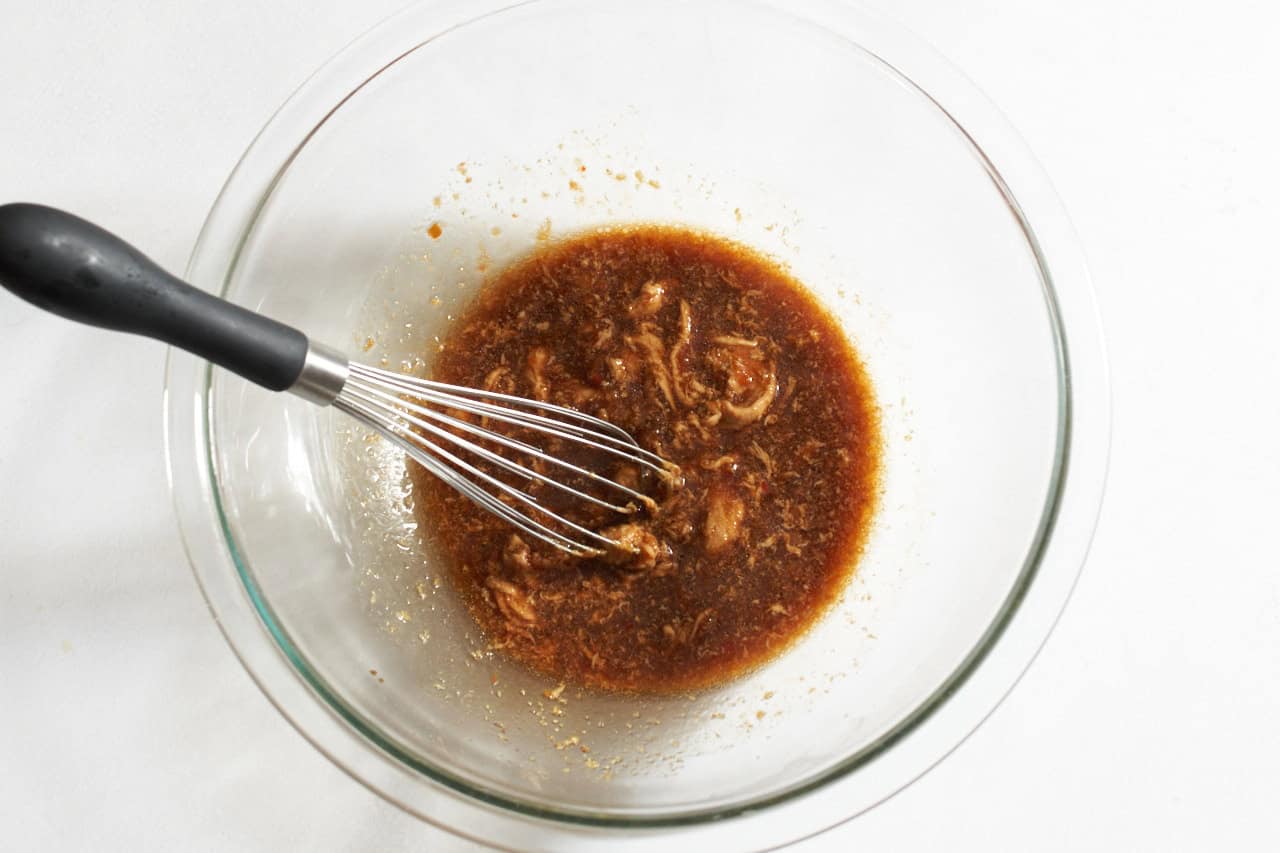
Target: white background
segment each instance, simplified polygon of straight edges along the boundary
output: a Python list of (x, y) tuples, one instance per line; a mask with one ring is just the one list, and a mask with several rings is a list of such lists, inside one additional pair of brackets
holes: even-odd
[[(1088, 251), (1110, 342), (1115, 406), (1111, 480), (1093, 552), (1060, 627), (1013, 695), (975, 735), (937, 769), (891, 801), (800, 850), (1275, 849), (1280, 843), (1280, 459), (1280, 143), (1276, 111), (1280, 68), (1274, 3), (1125, 0), (875, 0), (957, 63), (1007, 112), (1054, 179)], [(162, 465), (160, 403), (163, 347), (50, 319), (0, 291), (0, 849), (367, 850), (471, 850), (396, 810), (354, 783), (304, 742), (256, 690), (217, 632), (187, 567), (170, 512)], [(223, 0), (213, 3), (0, 0), (0, 198), (63, 205), (126, 236), (171, 270), (182, 270), (208, 206), (248, 140), (307, 73), (402, 0)]]

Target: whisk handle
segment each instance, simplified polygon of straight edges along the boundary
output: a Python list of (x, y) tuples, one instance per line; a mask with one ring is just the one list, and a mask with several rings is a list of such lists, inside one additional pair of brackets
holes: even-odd
[(307, 336), (296, 329), (206, 293), (167, 273), (135, 248), (104, 229), (64, 211), (35, 204), (16, 203), (0, 206), (0, 283), (17, 296), (49, 312), (90, 325), (152, 337), (201, 356), (258, 384), (276, 391), (292, 388), (302, 374), (309, 347)]

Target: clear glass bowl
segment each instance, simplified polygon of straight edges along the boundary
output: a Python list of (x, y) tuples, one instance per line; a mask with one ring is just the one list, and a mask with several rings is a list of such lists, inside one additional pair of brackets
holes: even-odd
[(825, 829), (885, 799), (953, 749), (1011, 687), (1045, 638), (1076, 580), (1101, 499), (1110, 424), (1102, 338), (1081, 253), (1049, 184), (996, 111), (945, 63), (898, 28), (841, 3), (548, 1), (520, 3), (425, 2), (395, 16), (341, 52), (290, 99), (249, 148), (212, 209), (187, 273), (194, 284), (290, 323), (357, 358), (421, 371), (435, 337), (493, 270), (547, 238), (604, 223), (641, 220), (688, 223), (746, 242), (784, 262), (834, 313), (867, 362), (884, 411), (886, 487), (871, 544), (847, 593), (811, 633), (775, 662), (720, 688), (667, 699), (601, 695), (558, 686), (490, 654), (413, 524), (401, 456), (334, 412), (254, 388), (183, 353), (171, 352), (165, 397), (172, 490), (192, 565), (220, 627), (263, 691), (312, 743), (358, 780), (411, 812), (454, 831), (502, 847), (561, 849), (607, 837), (626, 846), (673, 834), (763, 849)]

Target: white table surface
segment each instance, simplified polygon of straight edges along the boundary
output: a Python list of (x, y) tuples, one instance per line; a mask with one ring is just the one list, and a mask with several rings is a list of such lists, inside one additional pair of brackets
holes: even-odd
[[(1115, 407), (1111, 480), (1092, 555), (1064, 619), (1020, 686), (974, 737), (921, 781), (869, 814), (798, 847), (803, 850), (1119, 850), (1276, 849), (1280, 842), (1280, 458), (1280, 147), (1275, 3), (1127, 0), (875, 0), (956, 62), (1007, 112), (1055, 180), (1088, 251), (1111, 344)], [(162, 346), (49, 319), (0, 291), (0, 850), (473, 850), (400, 812), (356, 784), (304, 742), (259, 693), (216, 631), (185, 562), (169, 506), (161, 452)], [(400, 5), (401, 0), (224, 0), (218, 3), (0, 0), (0, 201), (35, 200), (70, 208), (126, 235), (168, 268), (181, 271), (210, 202), (245, 145), (282, 99), (327, 56)]]

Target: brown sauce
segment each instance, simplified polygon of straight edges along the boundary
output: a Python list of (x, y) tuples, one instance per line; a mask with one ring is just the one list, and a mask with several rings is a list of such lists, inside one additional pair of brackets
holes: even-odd
[[(502, 272), (453, 326), (433, 362), (433, 378), (567, 405), (624, 427), (644, 446), (680, 466), (683, 482), (677, 486), (625, 465), (575, 457), (654, 496), (658, 509), (628, 518), (574, 508), (575, 519), (635, 547), (635, 556), (571, 557), (514, 530), (413, 465), (418, 520), (442, 548), (455, 586), (494, 649), (558, 680), (609, 689), (659, 692), (700, 687), (730, 678), (778, 654), (801, 634), (843, 590), (861, 553), (877, 500), (880, 446), (877, 409), (865, 369), (834, 321), (783, 269), (747, 248), (707, 234), (671, 227), (645, 225), (592, 232), (551, 245)], [(553, 491), (521, 484), (558, 508)], [(573, 456), (570, 448), (551, 446), (551, 452)]]

